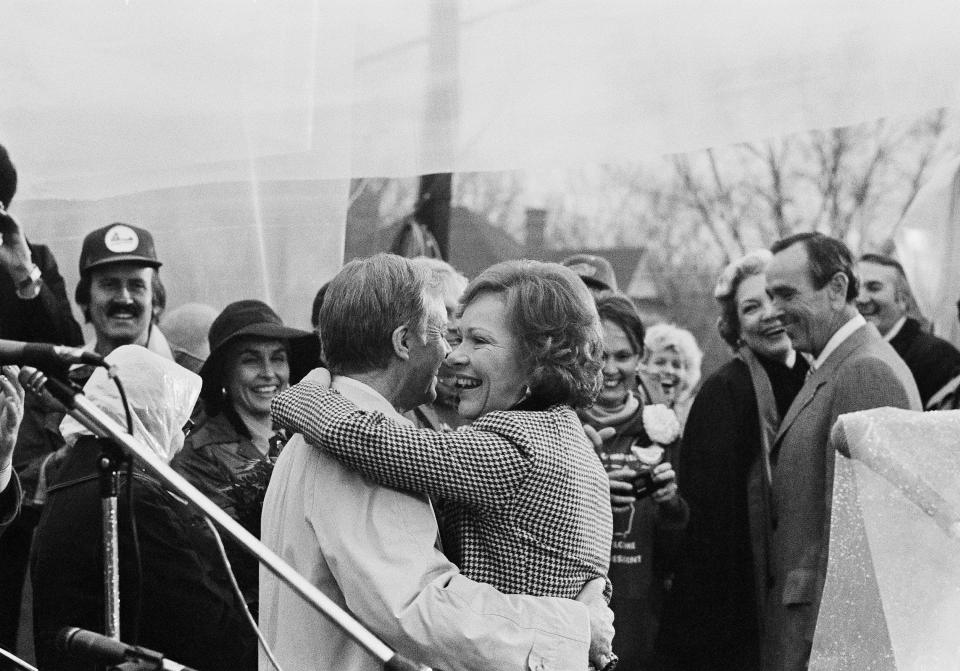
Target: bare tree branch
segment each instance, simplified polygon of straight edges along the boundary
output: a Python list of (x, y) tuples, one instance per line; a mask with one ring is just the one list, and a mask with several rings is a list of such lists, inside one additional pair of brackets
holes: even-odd
[(707, 154), (716, 190), (716, 199), (722, 207), (716, 217), (718, 224), (722, 222), (726, 233), (730, 235), (736, 245), (734, 257), (740, 256), (744, 249), (743, 241), (738, 227), (732, 220), (733, 203), (730, 191), (724, 184), (721, 178), (716, 159), (713, 149), (707, 149)]
[(928, 123), (928, 131), (932, 137), (928, 150), (923, 153), (911, 180), (909, 193), (901, 209), (898, 224), (913, 202), (924, 180), (926, 170), (933, 158), (938, 141), (945, 128), (946, 109), (942, 108), (936, 111)]
[(707, 230), (714, 238), (720, 248), (726, 250), (726, 245), (716, 226), (711, 212), (702, 195), (702, 187), (696, 183), (693, 177), (688, 158), (678, 155), (673, 158), (674, 167), (681, 180), (685, 194), (700, 217)]
[(778, 239), (786, 237), (789, 232), (784, 211), (789, 200), (784, 189), (784, 181), (782, 169), (782, 156), (778, 156), (774, 151), (773, 142), (766, 143), (766, 164), (769, 172), (771, 184), (771, 192), (769, 200)]

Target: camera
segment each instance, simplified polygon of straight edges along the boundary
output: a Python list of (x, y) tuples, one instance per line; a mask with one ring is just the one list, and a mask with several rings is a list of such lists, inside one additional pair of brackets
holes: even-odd
[(651, 495), (658, 487), (653, 478), (652, 470), (642, 470), (633, 482), (633, 495), (639, 499)]
[(638, 499), (649, 496), (661, 486), (654, 482), (652, 472), (655, 466), (663, 461), (665, 453), (663, 446), (655, 444), (644, 446), (633, 444), (631, 448), (631, 458), (626, 465), (639, 473), (633, 482), (633, 494)]

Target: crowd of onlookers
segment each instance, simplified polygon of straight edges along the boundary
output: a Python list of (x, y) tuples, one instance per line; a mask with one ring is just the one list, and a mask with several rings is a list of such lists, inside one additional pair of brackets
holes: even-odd
[[(167, 313), (159, 253), (149, 230), (116, 222), (85, 235), (74, 298), (96, 339), (85, 344), (51, 250), (28, 241), (20, 223), (6, 211), (16, 190), (16, 170), (0, 145), (0, 339), (85, 346), (122, 372), (136, 436), (187, 480), (395, 649), (439, 668), (576, 668), (665, 669), (803, 669), (809, 657), (826, 570), (833, 468), (829, 431), (840, 414), (887, 405), (918, 410), (956, 408), (960, 352), (925, 328), (898, 262), (873, 253), (855, 260), (842, 242), (816, 233), (798, 234), (730, 263), (717, 280), (718, 330), (735, 356), (701, 381), (701, 351), (692, 333), (671, 323), (645, 325), (634, 303), (618, 289), (611, 265), (601, 257), (577, 254), (558, 265), (516, 260), (495, 265), (470, 281), (441, 260), (382, 254), (348, 263), (317, 295), (312, 310), (313, 332), (289, 328), (265, 302), (241, 298), (222, 310), (191, 302)], [(136, 462), (119, 481), (120, 637), (198, 669), (281, 668), (378, 668), (376, 660), (294, 594), (229, 537), (220, 540), (201, 516)], [(66, 625), (104, 632), (99, 462), (109, 448), (50, 399), (23, 392), (15, 367), (4, 366), (0, 385), (0, 648), (15, 650), (18, 630), (31, 627), (40, 669), (93, 669), (58, 650), (57, 632)], [(46, 373), (68, 380), (122, 424), (127, 415), (104, 368), (65, 364)], [(29, 568), (32, 621), (20, 618)], [(258, 620), (270, 650), (259, 644), (249, 620)]]

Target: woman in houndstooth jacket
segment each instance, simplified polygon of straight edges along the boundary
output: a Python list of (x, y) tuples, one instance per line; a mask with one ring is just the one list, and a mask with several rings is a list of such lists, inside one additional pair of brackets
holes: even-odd
[[(441, 521), (445, 551), (468, 578), (488, 583), (506, 593), (573, 598), (589, 580), (607, 575), (612, 528), (607, 477), (573, 409), (590, 404), (599, 390), (603, 335), (590, 293), (573, 272), (557, 264), (513, 260), (488, 268), (468, 286), (462, 298), (461, 341), (445, 361), (456, 372), (460, 415), (477, 421), (452, 433), (418, 430), (388, 421), (379, 413), (362, 411), (323, 384), (304, 382), (278, 396), (273, 405), (274, 418), (284, 427), (303, 434), (309, 442), (384, 485), (427, 493), (435, 500)], [(423, 333), (424, 342), (443, 334)]]

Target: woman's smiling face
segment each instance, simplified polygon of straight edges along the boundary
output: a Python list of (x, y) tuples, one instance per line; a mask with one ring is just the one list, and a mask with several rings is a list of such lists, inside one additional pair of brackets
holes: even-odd
[(772, 303), (765, 290), (766, 282), (765, 274), (758, 274), (743, 279), (737, 289), (735, 297), (740, 328), (740, 337), (751, 350), (765, 357), (780, 360), (785, 360), (791, 350), (791, 343), (782, 324), (775, 314)]
[(528, 383), (528, 371), (522, 360), (519, 343), (509, 324), (507, 305), (503, 294), (487, 293), (479, 296), (465, 307), (459, 323), (461, 342), (445, 361), (455, 371), (459, 397), (458, 413), (464, 418), (475, 419), (489, 412), (511, 408), (523, 399)]
[(668, 346), (661, 349), (649, 352), (648, 358), (645, 364), (646, 372), (661, 386), (663, 395), (670, 402), (676, 401), (683, 388), (683, 383), (687, 376), (687, 369), (682, 355), (672, 346)]
[(238, 409), (256, 417), (269, 419), (271, 400), (288, 386), (290, 373), (289, 368), (287, 346), (284, 341), (252, 337), (243, 337), (230, 344), (225, 357), (225, 366), (224, 385), (231, 401)]
[(636, 389), (637, 384), (636, 379), (637, 369), (640, 359), (640, 354), (634, 347), (625, 331), (615, 322), (605, 319), (602, 323), (604, 336), (603, 375), (603, 386), (595, 404), (605, 407), (616, 408), (623, 404), (630, 393)]

